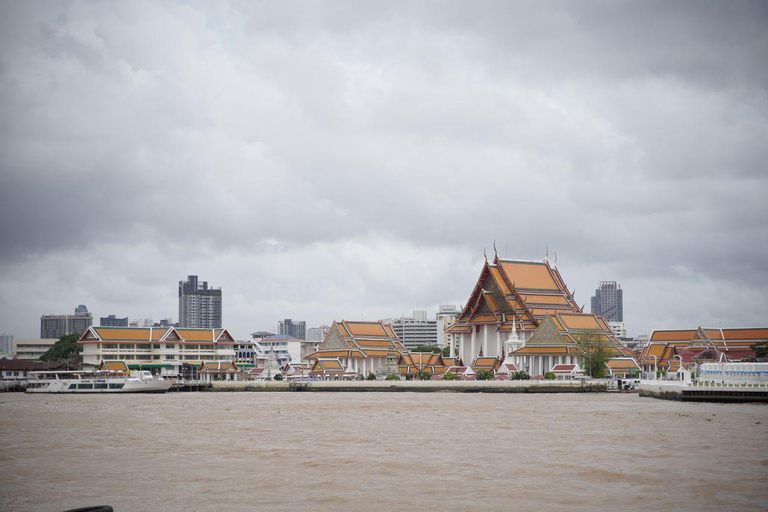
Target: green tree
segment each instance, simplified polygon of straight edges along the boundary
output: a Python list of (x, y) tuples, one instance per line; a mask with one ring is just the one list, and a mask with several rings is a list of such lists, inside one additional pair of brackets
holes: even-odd
[(517, 371), (510, 375), (510, 379), (513, 380), (530, 380), (530, 376), (524, 371)]
[(385, 377), (385, 380), (391, 381), (396, 380), (401, 380), (400, 376), (397, 374), (390, 374)]
[(371, 381), (376, 380), (376, 376), (372, 371), (367, 375), (366, 380)]
[(426, 352), (437, 353), (437, 354), (441, 353), (442, 349), (438, 346), (419, 346), (412, 350), (412, 352)]
[(544, 379), (547, 380), (556, 380), (556, 374), (553, 372), (547, 372), (545, 373), (544, 374)]
[(283, 379), (283, 375), (279, 373), (275, 375), (274, 378), (275, 381), (282, 381)]
[(447, 380), (445, 381), (452, 380), (460, 380), (460, 376), (454, 373), (446, 373), (442, 376), (442, 380)]
[(583, 369), (586, 375), (596, 378), (605, 378), (607, 371), (606, 362), (615, 356), (611, 345), (603, 333), (595, 330), (589, 330), (579, 335), (575, 336), (575, 340), (582, 353)]
[(476, 374), (475, 376), (476, 380), (492, 380), (494, 377), (493, 373), (487, 370), (479, 370)]
[(754, 350), (756, 358), (768, 358), (768, 341), (763, 341), (765, 342), (760, 342), (753, 345), (750, 347)]
[(416, 375), (418, 379), (423, 381), (430, 380), (431, 376), (432, 375), (428, 372), (423, 370), (421, 370), (416, 373)]
[(77, 334), (67, 334), (60, 337), (58, 341), (44, 354), (40, 358), (41, 361), (49, 362), (54, 361), (61, 361), (73, 358), (79, 354), (83, 349), (82, 345), (76, 343), (81, 336)]
[(449, 357), (450, 355), (450, 346), (445, 346), (442, 350), (442, 356), (445, 357)]

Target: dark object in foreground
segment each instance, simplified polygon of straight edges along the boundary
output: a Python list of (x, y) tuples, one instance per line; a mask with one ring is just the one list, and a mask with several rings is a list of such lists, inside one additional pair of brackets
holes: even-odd
[(101, 505), (97, 506), (93, 506), (74, 509), (68, 510), (63, 512), (113, 512), (113, 507), (106, 505)]

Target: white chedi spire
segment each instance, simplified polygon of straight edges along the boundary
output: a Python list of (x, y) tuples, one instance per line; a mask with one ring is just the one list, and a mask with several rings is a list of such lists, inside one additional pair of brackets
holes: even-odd
[(509, 358), (511, 353), (523, 347), (525, 343), (518, 335), (516, 326), (517, 322), (516, 320), (513, 320), (513, 327), (509, 338), (504, 342), (505, 352), (505, 361)]

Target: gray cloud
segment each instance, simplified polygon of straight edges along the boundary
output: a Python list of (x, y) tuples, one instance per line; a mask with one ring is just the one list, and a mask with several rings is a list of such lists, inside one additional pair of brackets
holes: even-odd
[(600, 280), (615, 279), (625, 285), (629, 330), (637, 334), (653, 327), (721, 322), (725, 325), (762, 324), (768, 299), (766, 178), (768, 101), (764, 55), (768, 54), (768, 11), (762, 2), (675, 4), (647, 2), (513, 3), (424, 2), (178, 3), (4, 3), (0, 7), (0, 210), (3, 243), (0, 249), (0, 330), (34, 336), (39, 315), (87, 303), (97, 315), (176, 316), (175, 282), (194, 272), (225, 290), (225, 321), (240, 335), (290, 316), (321, 324), (343, 317), (379, 318), (466, 300), (479, 270), (483, 251), (495, 238), (509, 257), (532, 259), (557, 250), (563, 274), (583, 304)]

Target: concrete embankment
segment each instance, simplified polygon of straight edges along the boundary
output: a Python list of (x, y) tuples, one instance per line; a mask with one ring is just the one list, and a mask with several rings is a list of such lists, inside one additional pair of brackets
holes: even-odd
[(430, 392), (477, 393), (565, 393), (602, 392), (606, 391), (606, 384), (602, 382), (560, 381), (322, 381), (300, 382), (262, 381), (241, 381), (237, 382), (214, 382), (211, 391), (229, 391), (286, 392), (290, 391), (327, 392)]
[(670, 400), (684, 401), (741, 403), (748, 402), (768, 402), (768, 387), (764, 386), (730, 385), (721, 384), (703, 385), (684, 384), (679, 382), (642, 381), (639, 387), (639, 396)]

